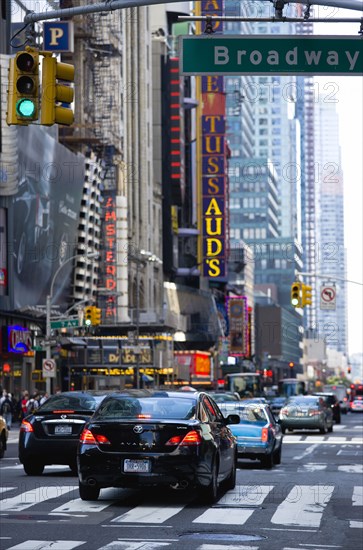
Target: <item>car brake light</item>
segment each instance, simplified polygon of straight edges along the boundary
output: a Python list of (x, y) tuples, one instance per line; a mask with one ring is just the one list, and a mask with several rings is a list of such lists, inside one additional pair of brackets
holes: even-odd
[(321, 414), (319, 410), (310, 410), (308, 414), (310, 416), (316, 416)]
[(282, 415), (288, 416), (288, 412), (289, 412), (287, 408), (282, 408), (280, 412), (281, 412)]
[(33, 427), (31, 423), (25, 420), (23, 420), (20, 427), (20, 432), (29, 433), (34, 431)]
[(52, 412), (56, 414), (73, 414), (76, 412), (73, 410), (53, 410)]
[(182, 436), (175, 436), (169, 439), (167, 443), (165, 444), (168, 446), (176, 446), (174, 445), (187, 446), (200, 445), (202, 441), (201, 435), (195, 430), (188, 432), (182, 439)]
[(263, 442), (267, 442), (268, 440), (268, 428), (262, 428), (261, 441)]
[(91, 444), (95, 445), (96, 444), (96, 440), (92, 433), (89, 429), (84, 429), (81, 434), (80, 439), (80, 443), (87, 444)]
[(151, 418), (151, 414), (139, 414), (138, 413), (137, 418), (144, 419), (149, 419)]

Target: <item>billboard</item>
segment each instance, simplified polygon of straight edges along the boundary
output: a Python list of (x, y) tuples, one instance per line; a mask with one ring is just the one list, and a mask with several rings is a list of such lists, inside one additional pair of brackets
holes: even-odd
[(22, 128), (18, 128), (19, 180), (17, 193), (13, 197), (11, 208), (13, 238), (11, 242), (13, 262), (12, 268), (13, 274), (14, 308), (36, 305), (44, 305), (56, 272), (62, 268), (55, 280), (53, 290), (54, 303), (66, 304), (69, 291), (70, 277), (74, 262), (66, 261), (76, 253), (78, 222), (84, 183), (84, 155), (76, 155), (60, 144), (43, 129), (32, 125)]
[(248, 353), (248, 319), (247, 298), (243, 296), (238, 296), (234, 297), (227, 297), (229, 325), (229, 356), (246, 356)]

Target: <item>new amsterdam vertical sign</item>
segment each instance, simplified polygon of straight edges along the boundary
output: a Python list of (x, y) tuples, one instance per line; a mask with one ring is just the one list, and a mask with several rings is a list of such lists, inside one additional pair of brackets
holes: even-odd
[(326, 75), (330, 74), (341, 75), (363, 75), (363, 37), (335, 36), (281, 36), (277, 37), (255, 36), (239, 36), (181, 36), (181, 73), (185, 75), (230, 75), (253, 74), (260, 75), (277, 74), (282, 75), (293, 74)]

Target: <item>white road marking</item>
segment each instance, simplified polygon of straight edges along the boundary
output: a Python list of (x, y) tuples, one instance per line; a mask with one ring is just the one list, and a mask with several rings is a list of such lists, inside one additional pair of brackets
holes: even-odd
[(352, 498), (353, 504), (353, 506), (363, 506), (363, 486), (355, 486), (354, 489)]
[(356, 528), (363, 529), (363, 522), (361, 521), (355, 521), (351, 520), (350, 523), (350, 528)]
[(27, 509), (36, 504), (42, 503), (43, 501), (51, 499), (58, 498), (71, 491), (78, 490), (78, 486), (62, 486), (38, 486), (33, 490), (22, 493), (14, 497), (6, 499), (6, 498), (1, 501), (1, 512), (20, 511)]
[(248, 508), (228, 507), (228, 505), (255, 506), (261, 505), (274, 486), (259, 486), (238, 486), (232, 491), (228, 491), (223, 498), (219, 500), (218, 504), (226, 504), (227, 508), (221, 508), (217, 507), (208, 509), (202, 514), (192, 521), (194, 523), (227, 524), (242, 525), (248, 520), (255, 510), (254, 508)]
[(52, 514), (63, 513), (88, 512), (97, 512), (101, 511), (111, 505), (115, 503), (120, 497), (120, 490), (113, 488), (109, 488), (105, 489), (101, 489), (100, 496), (98, 500), (93, 502), (91, 501), (84, 501), (79, 498), (71, 500), (64, 504), (59, 507), (52, 510)]
[(221, 546), (220, 544), (217, 545), (213, 544), (201, 544), (203, 545), (199, 546), (197, 550), (222, 550), (220, 549), (227, 550), (257, 550), (260, 548), (257, 546), (235, 545), (225, 545)]
[(324, 509), (328, 503), (334, 490), (334, 486), (306, 486), (296, 485), (290, 492), (286, 499), (279, 505), (271, 520), (272, 523), (276, 524), (294, 526), (315, 527), (319, 527)]
[(304, 450), (306, 451), (304, 451), (301, 455), (294, 456), (293, 459), (296, 460), (300, 460), (306, 458), (306, 456), (307, 456), (313, 453), (317, 447), (317, 445), (313, 445)]
[(338, 471), (349, 473), (363, 473), (363, 465), (361, 464), (352, 464), (348, 465), (342, 465), (338, 466)]
[(148, 541), (130, 541), (126, 539), (114, 541), (110, 543), (105, 546), (100, 547), (98, 550), (157, 550), (162, 547), (170, 546), (170, 542), (156, 541), (158, 542)]
[(297, 470), (300, 474), (300, 472), (309, 471), (309, 472), (320, 471), (324, 470), (327, 468), (327, 464), (313, 463), (307, 463), (302, 466), (298, 467), (298, 470)]
[(71, 550), (81, 545), (86, 543), (88, 541), (55, 540), (57, 541), (26, 540), (27, 541), (11, 547), (6, 550)]
[(0, 488), (0, 494), (2, 494), (8, 491), (10, 491), (18, 488), (16, 487), (3, 486), (1, 487)]
[(186, 505), (181, 506), (169, 506), (162, 508), (159, 506), (138, 506), (119, 516), (113, 519), (112, 522), (121, 523), (162, 523), (180, 512)]

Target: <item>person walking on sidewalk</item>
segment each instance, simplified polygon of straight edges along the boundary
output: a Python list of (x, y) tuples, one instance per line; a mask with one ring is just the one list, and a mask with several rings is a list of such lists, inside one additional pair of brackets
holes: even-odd
[(7, 394), (5, 398), (2, 402), (0, 408), (0, 414), (3, 416), (7, 426), (8, 430), (11, 430), (13, 413), (14, 413), (14, 409), (12, 401), (12, 397), (11, 394)]

